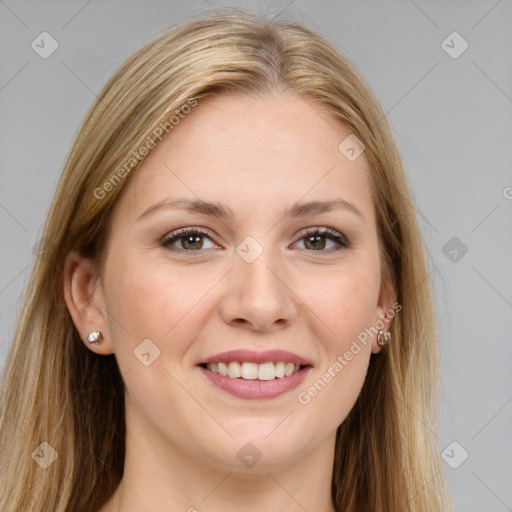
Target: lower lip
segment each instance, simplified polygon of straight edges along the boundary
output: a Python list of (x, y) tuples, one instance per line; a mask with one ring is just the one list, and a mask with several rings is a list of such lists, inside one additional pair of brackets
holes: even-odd
[(202, 367), (198, 367), (209, 380), (216, 386), (230, 394), (236, 397), (246, 399), (269, 399), (277, 397), (295, 388), (301, 384), (311, 367), (310, 366), (302, 369), (288, 377), (277, 378), (267, 381), (253, 380), (249, 380), (241, 378), (232, 378), (214, 373)]

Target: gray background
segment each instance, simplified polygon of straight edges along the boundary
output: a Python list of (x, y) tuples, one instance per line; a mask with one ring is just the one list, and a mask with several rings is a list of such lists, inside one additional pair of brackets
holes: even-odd
[[(463, 512), (512, 512), (512, 370), (512, 228), (512, 59), (511, 0), (454, 1), (448, 2), (419, 0), (316, 2), (275, 0), (266, 2), (237, 2), (251, 10), (299, 22), (324, 35), (342, 51), (366, 77), (384, 108), (401, 151), (416, 203), (424, 236), (432, 254), (432, 274), (436, 287), (441, 334), (444, 396), (442, 420), (439, 437), (449, 483), (455, 510)], [(33, 253), (57, 180), (77, 130), (100, 88), (128, 55), (185, 16), (210, 8), (204, 0), (181, 3), (177, 1), (30, 1), (0, 0), (0, 223), (2, 246), (0, 265), (0, 362), (3, 366), (14, 327), (19, 298), (34, 259)], [(30, 46), (44, 30), (58, 42), (57, 50), (44, 60)], [(452, 58), (463, 49), (463, 39), (449, 35), (456, 30), (469, 46), (458, 58)], [(211, 1), (210, 6), (233, 5)]]

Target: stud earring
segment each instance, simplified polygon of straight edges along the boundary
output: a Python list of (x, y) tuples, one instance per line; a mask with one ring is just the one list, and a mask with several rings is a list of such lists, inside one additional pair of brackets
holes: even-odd
[(101, 331), (95, 331), (93, 332), (92, 332), (88, 335), (87, 340), (90, 344), (101, 344), (103, 340), (103, 335)]
[(383, 330), (380, 330), (378, 334), (377, 341), (380, 346), (384, 346), (390, 342), (391, 340), (391, 334), (388, 330), (388, 332), (384, 332)]

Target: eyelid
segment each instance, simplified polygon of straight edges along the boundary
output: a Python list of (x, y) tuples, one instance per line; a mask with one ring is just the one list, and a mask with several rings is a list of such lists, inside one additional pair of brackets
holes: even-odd
[(298, 234), (296, 240), (294, 244), (298, 242), (308, 235), (312, 236), (317, 235), (324, 236), (338, 244), (337, 248), (333, 249), (314, 251), (307, 251), (310, 252), (327, 253), (332, 252), (343, 249), (350, 248), (352, 244), (351, 243), (344, 234), (335, 229), (328, 227), (312, 227), (301, 230)]
[[(306, 237), (315, 235), (326, 237), (337, 245), (328, 249), (313, 250), (307, 249), (299, 249), (309, 253), (317, 253), (321, 255), (331, 254), (352, 247), (351, 243), (344, 234), (335, 229), (326, 226), (320, 227), (316, 226), (306, 228), (300, 231), (296, 236), (292, 246), (296, 244)], [(183, 228), (179, 228), (171, 231), (165, 235), (160, 239), (159, 244), (163, 247), (174, 252), (183, 253), (192, 253), (197, 256), (213, 248), (209, 248), (194, 250), (188, 250), (173, 246), (170, 244), (190, 234), (198, 234), (209, 239), (213, 243), (218, 246), (219, 244), (215, 241), (216, 235), (212, 237), (212, 233), (208, 229), (196, 226), (188, 226)]]
[(307, 235), (311, 233), (315, 233), (328, 234), (338, 236), (342, 238), (346, 237), (339, 231), (333, 228), (326, 226), (313, 226), (306, 228), (302, 229), (297, 235), (297, 237), (301, 237)]
[[(211, 232), (205, 228), (191, 226), (176, 229), (169, 232), (162, 237), (159, 242), (162, 247), (167, 248), (172, 247), (170, 242), (175, 241), (190, 234), (198, 234), (205, 237), (209, 238), (215, 245), (219, 245), (215, 240), (215, 236), (212, 236)], [(194, 251), (183, 249), (174, 246), (172, 250), (177, 252), (198, 253), (209, 249), (202, 249)]]

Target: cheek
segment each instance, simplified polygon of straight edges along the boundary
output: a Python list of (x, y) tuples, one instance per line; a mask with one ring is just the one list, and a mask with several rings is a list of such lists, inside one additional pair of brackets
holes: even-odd
[(200, 272), (193, 273), (176, 270), (170, 271), (167, 262), (148, 262), (140, 261), (135, 265), (135, 259), (126, 257), (111, 260), (106, 287), (108, 291), (107, 302), (107, 310), (109, 314), (109, 325), (116, 352), (120, 357), (124, 353), (132, 352), (143, 340), (150, 339), (162, 353), (172, 344), (173, 355), (180, 356), (185, 350), (189, 339), (193, 339), (195, 330), (200, 328), (200, 322), (196, 320), (199, 313), (204, 315), (204, 308), (208, 306), (207, 294), (218, 280), (218, 276), (205, 274)]
[(370, 361), (372, 336), (364, 332), (372, 326), (375, 319), (375, 310), (378, 298), (379, 284), (378, 273), (370, 267), (354, 269), (329, 278), (313, 281), (306, 281), (304, 291), (308, 296), (307, 303), (313, 313), (311, 318), (320, 319), (316, 323), (316, 336), (322, 345), (321, 366), (315, 380), (309, 383), (309, 387), (299, 390), (298, 402), (311, 412), (315, 410), (325, 423), (326, 428), (333, 428), (341, 423), (349, 413), (355, 403), (364, 383)]
[(107, 308), (111, 320), (108, 324), (117, 332), (121, 329), (125, 331), (134, 342), (141, 337), (155, 339), (160, 338), (165, 328), (169, 329), (173, 316), (179, 313), (179, 308), (165, 308), (166, 304), (173, 304), (172, 288), (167, 287), (164, 281), (155, 279), (153, 274), (130, 265), (127, 260), (117, 262), (113, 261), (106, 288), (108, 292), (107, 301)]
[(332, 351), (338, 352), (350, 346), (351, 341), (367, 328), (371, 327), (374, 322), (379, 291), (379, 279), (377, 273), (369, 268), (351, 268), (342, 272), (338, 272), (334, 275), (323, 276), (322, 279), (309, 279), (305, 280), (303, 292), (307, 298), (307, 303), (317, 318), (321, 320), (325, 330), (325, 335), (319, 338), (325, 340), (325, 347), (332, 358)]

